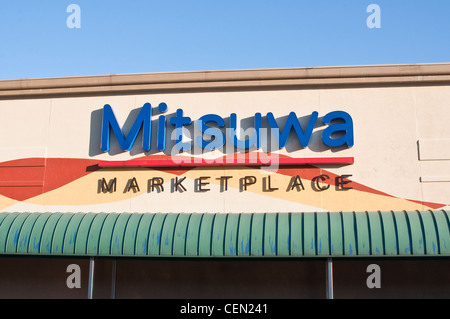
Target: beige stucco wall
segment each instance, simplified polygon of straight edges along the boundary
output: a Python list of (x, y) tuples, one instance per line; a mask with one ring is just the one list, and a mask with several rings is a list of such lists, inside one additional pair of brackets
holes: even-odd
[[(92, 93), (95, 84), (83, 86), (63, 78), (68, 83), (56, 88), (56, 80), (3, 81), (0, 85), (0, 162), (32, 157), (47, 158), (70, 158), (100, 160), (127, 160), (149, 155), (163, 154), (155, 151), (144, 152), (140, 149), (141, 137), (137, 139), (130, 152), (120, 151), (114, 139), (110, 153), (100, 152), (101, 110), (106, 103), (111, 105), (121, 125), (147, 101), (154, 107), (164, 101), (169, 107), (168, 116), (180, 108), (194, 120), (212, 112), (226, 118), (232, 113), (236, 113), (239, 120), (253, 117), (259, 111), (264, 117), (269, 111), (281, 119), (293, 111), (303, 122), (314, 111), (319, 112), (319, 119), (331, 111), (340, 110), (352, 115), (354, 130), (354, 147), (346, 149), (332, 150), (321, 145), (320, 136), (323, 126), (316, 126), (309, 149), (302, 149), (292, 135), (288, 145), (277, 153), (292, 157), (354, 157), (354, 165), (318, 165), (319, 172), (351, 176), (350, 180), (371, 189), (370, 191), (352, 190), (339, 191), (333, 188), (320, 192), (312, 190), (309, 180), (304, 180), (305, 191), (286, 191), (291, 178), (297, 174), (301, 177), (305, 169), (300, 167), (290, 176), (253, 168), (216, 169), (212, 170), (196, 169), (184, 173), (186, 193), (170, 192), (170, 179), (177, 176), (170, 172), (147, 169), (121, 169), (99, 170), (76, 179), (54, 190), (20, 201), (3, 196), (0, 201), (3, 210), (63, 211), (115, 211), (256, 212), (271, 211), (275, 212), (341, 210), (375, 210), (428, 209), (427, 201), (444, 208), (450, 201), (450, 160), (448, 149), (450, 138), (450, 85), (447, 72), (438, 71), (450, 68), (430, 65), (428, 69), (422, 65), (420, 79), (411, 66), (397, 66), (395, 70), (380, 72), (383, 67), (366, 67), (362, 69), (336, 68), (312, 70), (310, 78), (292, 75), (293, 70), (277, 70), (270, 79), (263, 79), (264, 72), (251, 71), (239, 73), (240, 78), (228, 79), (217, 72), (218, 80), (207, 82), (208, 76), (214, 79), (214, 72), (185, 74), (169, 74), (164, 82), (164, 74), (158, 74), (158, 86), (173, 87), (166, 90), (145, 88), (156, 83), (132, 83), (130, 75), (122, 79), (127, 91), (111, 93), (103, 87), (111, 89), (112, 85), (100, 84), (96, 94)], [(163, 177), (166, 182), (166, 191), (158, 193), (148, 192), (147, 181), (156, 176)], [(109, 180), (116, 177), (118, 191), (112, 194), (99, 192), (98, 181), (103, 178)], [(206, 175), (211, 177), (210, 191), (203, 193), (194, 191), (194, 179)], [(249, 187), (249, 191), (240, 191), (238, 182), (239, 178), (247, 175), (257, 176), (258, 183)], [(221, 191), (217, 178), (224, 175), (233, 175), (228, 192)], [(270, 175), (272, 182), (279, 190), (272, 192), (262, 192), (262, 179)], [(141, 189), (137, 193), (124, 191), (127, 181), (135, 176)], [(212, 85), (221, 82), (221, 88), (211, 89)], [(175, 89), (187, 78), (183, 89)], [(42, 90), (32, 87), (41, 81)], [(205, 81), (203, 87), (192, 80)], [(229, 82), (227, 87), (223, 82), (224, 78)]]

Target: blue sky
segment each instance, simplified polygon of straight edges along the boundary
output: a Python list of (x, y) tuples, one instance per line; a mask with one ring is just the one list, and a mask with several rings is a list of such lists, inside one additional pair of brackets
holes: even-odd
[[(207, 0), (131, 0), (127, 1), (103, 0), (53, 0), (25, 1), (0, 0), (0, 79), (36, 78), (45, 77), (179, 71), (299, 67), (382, 64), (450, 62), (450, 0), (375, 0), (371, 1), (355, 0), (319, 0), (313, 1), (291, 0), (229, 0), (225, 1)], [(373, 3), (379, 5), (381, 12), (381, 28), (369, 29), (365, 21), (370, 14), (366, 12), (367, 6)], [(65, 11), (70, 4), (76, 4), (80, 7), (81, 28), (68, 28), (66, 21), (71, 13)]]

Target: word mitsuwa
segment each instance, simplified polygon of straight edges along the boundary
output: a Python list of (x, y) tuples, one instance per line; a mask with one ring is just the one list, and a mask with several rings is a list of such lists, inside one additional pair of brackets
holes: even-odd
[[(253, 121), (254, 126), (251, 130), (248, 139), (237, 138), (237, 114), (231, 113), (229, 119), (229, 127), (225, 129), (225, 120), (217, 114), (207, 114), (200, 117), (196, 122), (196, 126), (200, 134), (194, 140), (197, 145), (206, 151), (223, 148), (227, 137), (237, 149), (249, 150), (252, 146), (259, 150), (262, 146), (262, 113), (255, 113)], [(104, 105), (103, 110), (101, 138), (101, 150), (108, 153), (110, 146), (110, 133), (113, 132), (122, 150), (129, 152), (142, 128), (142, 149), (149, 152), (152, 147), (152, 121), (153, 111), (150, 103), (145, 102), (126, 137), (118, 123), (112, 108), (109, 104)], [(319, 112), (313, 111), (310, 116), (305, 128), (302, 127), (295, 112), (289, 114), (283, 128), (280, 127), (272, 113), (267, 113), (266, 118), (273, 136), (279, 148), (284, 148), (293, 130), (302, 147), (306, 148), (310, 141), (313, 130), (319, 119)], [(321, 120), (327, 127), (322, 131), (321, 140), (327, 147), (334, 148), (342, 146), (352, 147), (354, 143), (352, 117), (344, 111), (333, 111), (323, 116)], [(175, 136), (170, 136), (175, 141), (174, 150), (191, 150), (191, 143), (183, 142), (184, 128), (192, 124), (191, 118), (184, 115), (184, 111), (180, 108), (176, 110), (175, 115), (168, 120), (163, 113), (168, 112), (167, 103), (160, 103), (158, 107), (159, 115), (157, 122), (157, 143), (156, 148), (160, 151), (164, 151), (166, 147), (168, 121), (173, 127)], [(224, 127), (226, 132), (222, 132)]]

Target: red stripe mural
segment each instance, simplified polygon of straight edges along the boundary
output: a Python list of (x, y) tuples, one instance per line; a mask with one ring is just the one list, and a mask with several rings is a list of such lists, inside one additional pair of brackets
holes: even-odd
[[(13, 160), (0, 163), (0, 194), (14, 200), (23, 201), (59, 188), (96, 171), (116, 169), (129, 169), (134, 166), (152, 167), (152, 162), (165, 165), (156, 165), (153, 169), (179, 176), (196, 167), (209, 164), (202, 160), (195, 165), (182, 169), (177, 165), (171, 167), (168, 163), (183, 161), (195, 163), (196, 159), (185, 157), (174, 158), (167, 155), (150, 155), (128, 161), (102, 161), (91, 159), (59, 158), (30, 158)], [(309, 164), (309, 160), (296, 160), (286, 156), (280, 156), (278, 162), (281, 166), (276, 168), (276, 174), (295, 177), (301, 168), (301, 179), (312, 181), (314, 177), (327, 175), (327, 178), (319, 181), (324, 185), (336, 186), (336, 181), (339, 176), (325, 169)], [(235, 166), (239, 164), (245, 167), (254, 167), (254, 165), (249, 165), (252, 153), (227, 155), (214, 161), (218, 163), (231, 163)], [(351, 186), (354, 190), (393, 198), (394, 196), (353, 181)], [(412, 202), (425, 205), (433, 209), (439, 209), (447, 204), (416, 201), (407, 199)], [(348, 164), (349, 158), (340, 159), (342, 165)], [(287, 162), (287, 166), (282, 165)]]

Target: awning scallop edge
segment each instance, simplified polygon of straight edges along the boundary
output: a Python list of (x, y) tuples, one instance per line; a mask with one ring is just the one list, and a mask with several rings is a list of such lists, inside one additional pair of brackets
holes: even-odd
[(346, 212), (288, 213), (98, 213), (32, 213), (28, 212), (0, 213), (0, 255), (71, 256), (132, 257), (397, 257), (404, 256), (421, 257), (450, 256), (449, 212), (445, 210), (422, 211)]

